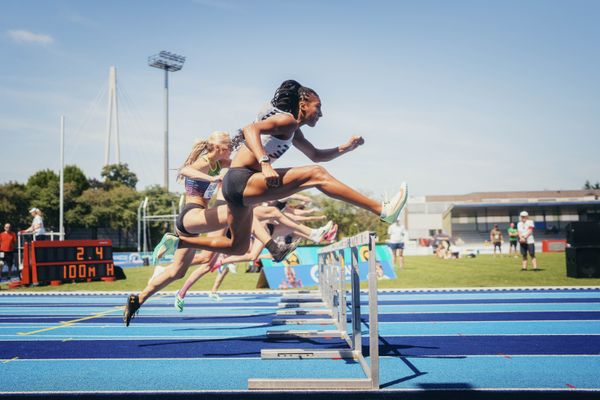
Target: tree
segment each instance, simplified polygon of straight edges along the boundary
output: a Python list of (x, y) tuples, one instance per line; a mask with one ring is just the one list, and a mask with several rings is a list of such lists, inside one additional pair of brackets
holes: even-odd
[(591, 184), (589, 180), (586, 180), (583, 190), (596, 190), (600, 189), (600, 182), (596, 182), (595, 184)]
[(138, 181), (136, 174), (130, 171), (127, 163), (122, 163), (118, 164), (112, 164), (104, 166), (102, 170), (101, 175), (104, 179), (106, 184), (110, 185), (115, 183), (119, 183), (124, 185), (130, 188), (135, 189), (136, 185)]
[(74, 202), (74, 206), (66, 212), (66, 220), (69, 225), (89, 228), (108, 227), (114, 229), (130, 229), (136, 224), (137, 218), (137, 209), (140, 199), (140, 194), (131, 188), (120, 184), (117, 184), (107, 190), (103, 189), (91, 188), (84, 191)]
[(26, 185), (26, 190), (27, 196), (30, 201), (30, 207), (36, 207), (40, 209), (44, 216), (44, 224), (47, 230), (51, 230), (58, 226), (59, 208), (59, 177), (54, 171), (47, 169), (36, 172), (30, 176)]
[(31, 223), (31, 218), (28, 212), (30, 204), (25, 185), (15, 182), (8, 182), (8, 183), (0, 185), (0, 223), (11, 223), (14, 230), (19, 230), (28, 227)]
[(64, 169), (64, 180), (65, 186), (70, 183), (72, 187), (72, 194), (76, 197), (80, 195), (85, 190), (89, 188), (90, 184), (87, 178), (81, 169), (75, 165), (67, 165)]
[(354, 235), (367, 230), (376, 232), (379, 240), (383, 240), (387, 234), (387, 224), (380, 221), (379, 217), (370, 212), (341, 201), (333, 199), (323, 195), (319, 195), (315, 197), (315, 203), (329, 219), (338, 224), (338, 235), (340, 238)]

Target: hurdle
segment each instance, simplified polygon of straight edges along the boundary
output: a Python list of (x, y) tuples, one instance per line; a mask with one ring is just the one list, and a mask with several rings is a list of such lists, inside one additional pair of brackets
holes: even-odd
[[(367, 231), (322, 248), (318, 254), (319, 289), (310, 291), (297, 291), (283, 295), (276, 314), (278, 317), (311, 315), (319, 316), (315, 318), (297, 319), (275, 318), (272, 325), (335, 325), (335, 330), (289, 330), (267, 331), (267, 338), (343, 338), (348, 348), (322, 350), (314, 349), (261, 349), (261, 358), (266, 360), (285, 359), (339, 359), (354, 360), (360, 364), (364, 373), (365, 378), (281, 378), (277, 379), (257, 378), (248, 379), (248, 389), (254, 390), (379, 390), (379, 349), (378, 308), (376, 252), (376, 234)], [(370, 362), (368, 362), (362, 350), (359, 257), (360, 246), (368, 246), (368, 293)], [(350, 249), (350, 263), (345, 262), (345, 249)], [(349, 271), (350, 277), (350, 291), (347, 287), (346, 275)], [(347, 310), (348, 306), (347, 298), (350, 293), (351, 314)]]

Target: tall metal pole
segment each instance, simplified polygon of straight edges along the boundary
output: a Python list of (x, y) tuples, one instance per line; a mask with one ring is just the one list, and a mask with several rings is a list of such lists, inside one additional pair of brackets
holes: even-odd
[(168, 82), (168, 73), (169, 71), (173, 72), (181, 70), (185, 61), (185, 57), (166, 51), (163, 51), (148, 58), (148, 65), (152, 67), (164, 70), (164, 94), (165, 110), (164, 133), (164, 187), (168, 192), (169, 186), (169, 179), (168, 175), (169, 171), (169, 158), (168, 131), (169, 127)]
[(109, 164), (110, 154), (111, 130), (112, 124), (113, 98), (113, 87), (112, 85), (113, 79), (112, 79), (114, 71), (112, 65), (109, 70), (109, 77), (107, 97), (108, 101), (108, 108), (106, 124), (106, 132), (105, 155), (105, 160), (104, 164), (105, 166)]
[(148, 251), (148, 247), (147, 228), (147, 211), (148, 197), (145, 197), (142, 208), (143, 226), (143, 251), (146, 252)]
[(60, 205), (59, 214), (59, 240), (64, 240), (64, 133), (65, 117), (61, 115), (60, 145), (60, 190), (59, 201)]
[(119, 125), (119, 117), (118, 106), (117, 83), (117, 78), (116, 67), (112, 66), (112, 85), (113, 89), (112, 91), (114, 108), (115, 112), (115, 145), (116, 163), (120, 165), (120, 148)]
[(169, 190), (169, 178), (168, 174), (169, 166), (169, 161), (168, 154), (169, 156), (168, 148), (169, 150), (168, 138), (169, 116), (168, 91), (168, 71), (166, 68), (164, 71), (164, 90), (165, 112), (164, 140), (164, 186), (167, 191)]

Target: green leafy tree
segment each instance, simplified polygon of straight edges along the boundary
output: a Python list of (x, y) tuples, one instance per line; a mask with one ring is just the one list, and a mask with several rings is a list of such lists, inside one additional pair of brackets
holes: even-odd
[(330, 198), (324, 195), (319, 195), (315, 197), (315, 203), (329, 219), (338, 224), (338, 237), (341, 238), (351, 236), (367, 230), (376, 232), (379, 240), (381, 241), (385, 239), (387, 234), (387, 224), (380, 221), (379, 217), (370, 212), (341, 201)]
[(80, 195), (84, 190), (89, 189), (90, 185), (87, 178), (81, 169), (75, 165), (67, 165), (64, 169), (64, 179), (65, 187), (68, 183), (71, 187), (71, 191), (72, 195), (76, 197)]
[(23, 229), (29, 226), (31, 222), (31, 218), (28, 212), (30, 204), (25, 185), (17, 182), (8, 182), (8, 183), (0, 185), (0, 223), (11, 223), (14, 230), (18, 230)]
[(102, 170), (101, 175), (104, 179), (105, 184), (110, 185), (117, 183), (121, 184), (130, 188), (135, 189), (138, 179), (135, 173), (129, 170), (128, 164), (124, 163), (118, 164), (112, 164), (104, 166)]
[(30, 206), (39, 208), (42, 212), (44, 216), (44, 225), (49, 231), (58, 227), (59, 209), (59, 177), (54, 171), (47, 169), (35, 173), (29, 177), (26, 186), (26, 192), (30, 202)]
[(75, 201), (74, 206), (66, 212), (66, 220), (68, 224), (87, 228), (108, 227), (114, 229), (130, 229), (135, 226), (137, 219), (137, 209), (140, 199), (140, 194), (133, 189), (123, 185), (116, 185), (107, 190), (92, 188), (85, 190)]

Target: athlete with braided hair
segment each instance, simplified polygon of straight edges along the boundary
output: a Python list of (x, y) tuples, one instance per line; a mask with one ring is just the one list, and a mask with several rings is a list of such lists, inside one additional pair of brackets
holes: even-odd
[(260, 112), (256, 121), (240, 130), (244, 139), (223, 180), (223, 195), (229, 206), (231, 213), (229, 223), (232, 237), (179, 237), (167, 234), (172, 247), (191, 247), (211, 250), (229, 254), (239, 255), (245, 253), (248, 248), (252, 223), (252, 210), (251, 205), (266, 201), (284, 198), (294, 193), (314, 187), (330, 197), (344, 201), (377, 214), (385, 222), (392, 223), (405, 206), (408, 194), (406, 183), (401, 183), (399, 192), (389, 201), (380, 202), (365, 196), (334, 178), (326, 169), (318, 165), (278, 169), (274, 169), (270, 164), (280, 157), (293, 145), (315, 162), (328, 161), (353, 150), (365, 142), (361, 136), (352, 136), (348, 142), (335, 148), (325, 149), (317, 149), (304, 135), (300, 128), (305, 125), (314, 127), (322, 115), (320, 98), (314, 90), (303, 86), (292, 79), (281, 83), (270, 103)]
[[(325, 149), (318, 149), (305, 137), (301, 129), (304, 125), (314, 127), (322, 115), (320, 98), (314, 90), (303, 86), (292, 79), (281, 83), (269, 105), (260, 112), (256, 121), (242, 129), (244, 141), (233, 160), (230, 168), (223, 180), (222, 192), (230, 210), (228, 221), (231, 237), (222, 236), (204, 237), (180, 237), (166, 234), (169, 249), (182, 248), (199, 248), (229, 254), (240, 255), (245, 253), (249, 247), (253, 216), (252, 205), (266, 201), (283, 198), (300, 191), (310, 188), (316, 188), (328, 196), (357, 206), (380, 216), (381, 220), (390, 223), (396, 220), (406, 203), (408, 193), (406, 183), (401, 183), (399, 192), (389, 201), (380, 202), (366, 196), (337, 180), (323, 167), (316, 165), (278, 169), (274, 169), (271, 163), (278, 159), (293, 145), (314, 162), (329, 161), (353, 150), (365, 142), (361, 136), (352, 136), (348, 142), (335, 148)], [(125, 315), (131, 312), (126, 309)]]

